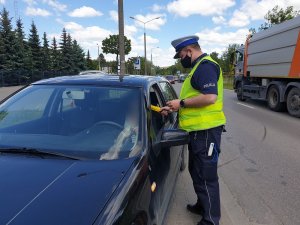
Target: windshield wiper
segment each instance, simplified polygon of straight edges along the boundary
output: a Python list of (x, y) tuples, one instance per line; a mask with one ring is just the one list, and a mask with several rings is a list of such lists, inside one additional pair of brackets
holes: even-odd
[(70, 156), (55, 152), (49, 152), (33, 148), (21, 148), (15, 147), (17, 148), (0, 148), (0, 153), (4, 153), (19, 154), (28, 154), (40, 156), (52, 156), (66, 158), (74, 160), (79, 160), (81, 159), (71, 156)]

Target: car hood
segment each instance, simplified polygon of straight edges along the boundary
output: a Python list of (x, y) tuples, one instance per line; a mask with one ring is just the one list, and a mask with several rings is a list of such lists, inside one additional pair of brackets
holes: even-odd
[(55, 159), (48, 159), (13, 156), (0, 156), (0, 224), (20, 225), (35, 224), (58, 224), (62, 225), (77, 224), (92, 224), (122, 179), (132, 163), (133, 159), (106, 161), (79, 161)]

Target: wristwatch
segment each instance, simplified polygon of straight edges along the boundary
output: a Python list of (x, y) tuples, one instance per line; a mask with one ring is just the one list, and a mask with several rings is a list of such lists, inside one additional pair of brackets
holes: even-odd
[(184, 108), (185, 107), (185, 103), (183, 98), (181, 101), (180, 99), (180, 107)]

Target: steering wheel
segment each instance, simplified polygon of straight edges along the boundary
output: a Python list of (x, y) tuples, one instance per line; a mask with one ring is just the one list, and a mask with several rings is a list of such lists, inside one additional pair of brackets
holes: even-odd
[(118, 128), (122, 130), (123, 128), (123, 126), (115, 122), (111, 121), (100, 121), (96, 123), (92, 126), (95, 127), (93, 126), (106, 125), (112, 126)]

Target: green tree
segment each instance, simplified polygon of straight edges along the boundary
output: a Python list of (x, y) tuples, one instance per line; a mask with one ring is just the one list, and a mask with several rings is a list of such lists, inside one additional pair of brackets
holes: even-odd
[(229, 45), (225, 51), (223, 53), (219, 61), (219, 65), (220, 65), (224, 74), (228, 74), (229, 75), (233, 74), (233, 70), (234, 68), (231, 62), (232, 55), (235, 53), (236, 49), (240, 47), (240, 45), (238, 44), (229, 44)]
[(9, 13), (4, 7), (2, 11), (0, 14), (0, 34), (2, 41), (2, 51), (5, 54), (1, 56), (2, 60), (2, 65), (3, 69), (9, 70), (13, 70), (15, 67), (17, 55), (16, 57), (16, 40), (14, 31), (12, 29), (11, 20), (9, 17)]
[[(102, 43), (102, 49), (103, 53), (108, 54), (108, 53), (115, 54), (116, 54), (116, 65), (119, 66), (117, 65), (119, 53), (119, 35), (109, 35), (109, 37), (103, 40)], [(125, 54), (126, 56), (131, 50), (131, 40), (124, 36)]]
[(286, 9), (280, 8), (277, 4), (273, 9), (268, 11), (268, 12), (264, 17), (266, 21), (266, 22), (259, 27), (259, 30), (263, 30), (267, 29), (273, 25), (276, 24), (278, 24), (291, 19), (299, 15), (299, 11), (294, 11), (293, 6), (288, 6)]
[(15, 32), (16, 38), (16, 69), (20, 70), (21, 69), (25, 69), (26, 62), (27, 58), (27, 53), (28, 49), (27, 44), (25, 38), (25, 34), (23, 30), (23, 24), (20, 18), (19, 18), (16, 23), (16, 28)]
[(51, 61), (50, 60), (50, 56), (49, 41), (48, 41), (46, 33), (44, 32), (43, 36), (43, 40), (42, 55), (42, 67), (43, 71), (48, 71), (50, 68)]
[(5, 54), (4, 41), (0, 32), (0, 70), (4, 69), (5, 58)]
[(89, 49), (87, 53), (86, 62), (87, 70), (93, 70), (94, 69), (92, 60), (91, 59)]
[(66, 64), (67, 66), (66, 71), (69, 73), (73, 73), (74, 65), (74, 59), (75, 61), (74, 55), (72, 43), (73, 42), (72, 39), (71, 35), (68, 32), (67, 39), (67, 49), (66, 54), (67, 64)]
[(214, 60), (219, 63), (220, 61), (219, 56), (218, 58), (219, 53), (215, 52), (211, 52), (213, 53), (210, 53), (211, 58)]
[(41, 71), (42, 69), (42, 56), (41, 52), (40, 41), (38, 33), (36, 26), (32, 20), (32, 22), (30, 32), (28, 40), (28, 44), (30, 53), (31, 60), (31, 67), (30, 69), (34, 71)]
[(68, 60), (69, 54), (68, 41), (66, 29), (64, 27), (63, 30), (60, 39), (61, 37), (61, 40), (59, 44), (60, 53), (60, 70), (66, 72), (68, 70), (69, 66), (69, 58)]
[(106, 66), (106, 60), (103, 53), (101, 53), (99, 54), (100, 62), (100, 66), (101, 68), (99, 69), (103, 70), (101, 69)]
[(74, 66), (73, 71), (76, 75), (77, 74), (81, 71), (85, 70), (86, 66), (85, 65), (85, 55), (83, 50), (78, 44), (76, 40), (74, 40), (72, 45), (73, 53), (73, 64)]
[(130, 59), (129, 57), (126, 63), (126, 67), (125, 65), (127, 71), (125, 72), (128, 74), (136, 74), (136, 72), (134, 68), (134, 63), (136, 59), (136, 57), (131, 57)]
[(59, 70), (60, 66), (60, 52), (59, 52), (55, 36), (52, 40), (51, 46), (50, 57), (50, 69), (56, 72)]

